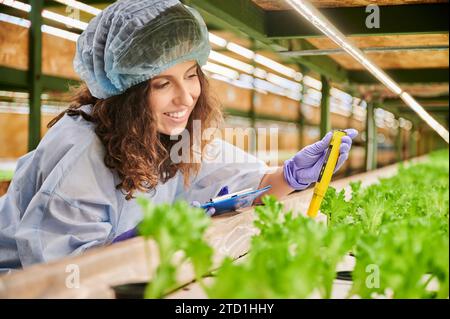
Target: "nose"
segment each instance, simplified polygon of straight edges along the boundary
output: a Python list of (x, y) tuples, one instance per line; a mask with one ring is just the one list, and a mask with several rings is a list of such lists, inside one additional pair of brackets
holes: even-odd
[(190, 87), (185, 85), (181, 84), (177, 86), (176, 95), (174, 98), (174, 103), (177, 105), (181, 105), (190, 106), (193, 104), (194, 100), (191, 93)]

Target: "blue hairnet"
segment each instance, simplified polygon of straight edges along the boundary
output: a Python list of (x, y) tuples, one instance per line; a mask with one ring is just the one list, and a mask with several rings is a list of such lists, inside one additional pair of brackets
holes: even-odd
[(207, 28), (200, 14), (193, 8), (183, 5), (177, 0), (119, 0), (105, 9), (91, 21), (86, 29), (80, 36), (77, 42), (77, 48), (74, 63), (75, 70), (86, 83), (91, 93), (95, 97), (103, 99), (122, 93), (132, 86), (150, 79), (167, 69), (179, 63), (195, 59), (200, 66), (206, 64), (210, 51), (209, 37)]

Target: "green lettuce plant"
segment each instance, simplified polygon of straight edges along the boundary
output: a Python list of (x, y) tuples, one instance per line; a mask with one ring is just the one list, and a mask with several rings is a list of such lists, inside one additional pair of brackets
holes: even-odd
[[(370, 298), (381, 296), (397, 298), (449, 298), (449, 181), (448, 150), (431, 154), (428, 161), (417, 164), (400, 166), (398, 174), (390, 178), (381, 179), (378, 183), (363, 188), (360, 182), (351, 183), (349, 198), (345, 198), (345, 192), (329, 188), (320, 210), (327, 215), (327, 225), (303, 216), (295, 216), (291, 211), (285, 212), (282, 204), (271, 196), (264, 196), (263, 205), (255, 208), (256, 217), (254, 224), (259, 232), (252, 237), (250, 251), (240, 263), (227, 257), (214, 275), (212, 285), (206, 286), (201, 279), (212, 267), (212, 248), (202, 239), (210, 221), (203, 210), (191, 207), (186, 202), (179, 202), (173, 205), (152, 205), (148, 200), (138, 199), (144, 211), (144, 218), (138, 230), (146, 239), (153, 239), (157, 244), (160, 263), (146, 290), (146, 297), (161, 297), (179, 286), (176, 280), (177, 270), (183, 262), (188, 260), (192, 263), (197, 281), (210, 298), (307, 298), (318, 292), (322, 298), (331, 298), (338, 263), (351, 251), (357, 262), (352, 273), (353, 285), (349, 295)], [(173, 258), (177, 252), (182, 258)]]
[[(351, 226), (358, 234), (353, 249), (356, 259), (356, 266), (353, 273), (354, 285), (351, 293), (366, 298), (378, 295), (397, 298), (424, 298), (429, 297), (448, 298), (449, 257), (448, 253), (449, 191), (448, 173), (449, 173), (448, 151), (442, 151), (431, 155), (428, 161), (410, 166), (400, 166), (398, 174), (363, 189), (360, 183), (352, 183), (350, 200), (346, 200), (344, 191), (337, 192), (333, 187), (328, 190), (321, 209), (328, 217), (328, 224), (331, 228), (344, 225)], [(377, 285), (371, 284), (369, 279), (373, 279), (371, 271), (374, 266), (378, 273)]]
[[(192, 207), (186, 202), (177, 202), (173, 205), (165, 204), (155, 205), (145, 198), (138, 198), (137, 200), (144, 212), (144, 217), (138, 227), (139, 234), (146, 239), (151, 239), (155, 241), (158, 250), (159, 258), (159, 264), (154, 274), (150, 274), (151, 280), (147, 286), (145, 293), (145, 298), (161, 298), (167, 293), (179, 286), (176, 279), (177, 271), (181, 265), (187, 261), (192, 263), (197, 282), (203, 285), (202, 276), (211, 268), (213, 251), (211, 247), (204, 240), (204, 234), (210, 222), (210, 218), (206, 215), (202, 209)], [(181, 258), (176, 259), (176, 253), (183, 254)], [(152, 258), (147, 250), (147, 258)]]
[(282, 204), (271, 196), (265, 196), (262, 200), (264, 205), (255, 208), (257, 218), (254, 224), (260, 232), (252, 238), (251, 246), (245, 261), (239, 264), (233, 263), (231, 259), (226, 259), (218, 271), (213, 285), (206, 291), (211, 298), (305, 298), (311, 296), (316, 290), (324, 298), (330, 298), (332, 293), (332, 285), (336, 275), (336, 266), (343, 258), (354, 243), (354, 234), (352, 230), (345, 226), (329, 229), (324, 225), (303, 216), (294, 217), (291, 211), (284, 213)]

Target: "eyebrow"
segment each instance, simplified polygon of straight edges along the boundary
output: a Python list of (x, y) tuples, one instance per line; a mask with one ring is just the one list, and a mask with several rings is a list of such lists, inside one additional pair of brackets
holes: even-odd
[[(161, 78), (173, 78), (173, 76), (171, 75), (160, 75), (153, 77), (152, 81), (153, 80)], [(195, 64), (192, 66), (187, 70), (186, 70), (185, 74), (191, 70), (195, 67), (197, 67), (197, 64)]]

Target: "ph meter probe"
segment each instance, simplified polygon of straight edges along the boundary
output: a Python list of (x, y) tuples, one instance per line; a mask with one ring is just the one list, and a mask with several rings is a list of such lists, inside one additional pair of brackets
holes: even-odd
[(330, 182), (337, 163), (342, 137), (347, 135), (345, 131), (338, 130), (334, 131), (328, 148), (326, 153), (324, 162), (321, 169), (318, 179), (315, 186), (313, 196), (308, 209), (307, 214), (310, 217), (316, 217), (320, 208), (323, 199), (328, 188)]

